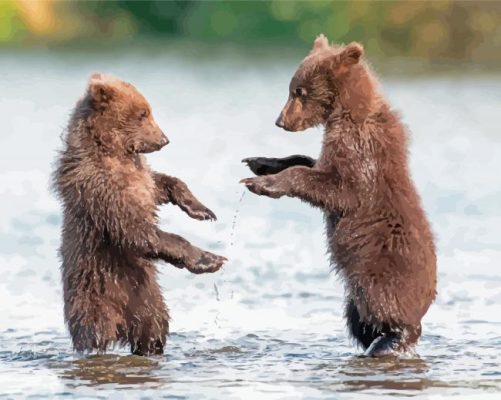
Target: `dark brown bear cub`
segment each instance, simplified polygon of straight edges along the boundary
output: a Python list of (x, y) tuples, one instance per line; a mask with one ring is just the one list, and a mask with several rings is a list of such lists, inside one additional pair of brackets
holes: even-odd
[(158, 228), (156, 210), (159, 205), (170, 202), (177, 205), (192, 217), (203, 220), (215, 219), (215, 215), (195, 198), (181, 180), (150, 170), (142, 154), (159, 150), (169, 142), (154, 120), (148, 102), (132, 85), (112, 77), (96, 74), (91, 77), (86, 94), (77, 104), (69, 123), (54, 177), (54, 187), (63, 205), (63, 227), (61, 248), (65, 317), (76, 351), (103, 353), (114, 344), (129, 344), (132, 353), (140, 355), (162, 354), (169, 328), (169, 316), (156, 277), (155, 260), (163, 260), (179, 268), (185, 268), (193, 273), (215, 272), (223, 265), (225, 258), (199, 249), (178, 235), (164, 232)]
[(325, 126), (322, 150), (318, 161), (305, 156), (292, 156), (284, 159), (254, 158), (244, 160), (256, 174), (260, 176), (243, 180), (248, 189), (257, 194), (277, 198), (284, 196), (296, 197), (324, 211), (327, 228), (327, 237), (333, 265), (345, 283), (347, 296), (345, 314), (350, 335), (366, 350), (365, 355), (380, 356), (413, 350), (421, 334), (421, 320), (436, 296), (436, 264), (435, 247), (429, 225), (409, 173), (407, 158), (407, 137), (399, 118), (380, 94), (374, 77), (361, 59), (363, 51), (359, 44), (331, 46), (322, 34), (315, 42), (312, 51), (302, 62), (290, 83), (288, 100), (277, 121), (277, 125), (289, 131), (300, 131), (316, 125)]

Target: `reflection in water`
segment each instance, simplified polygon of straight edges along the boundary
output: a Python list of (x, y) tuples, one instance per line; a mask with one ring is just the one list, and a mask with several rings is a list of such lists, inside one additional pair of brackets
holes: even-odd
[(160, 362), (154, 359), (145, 357), (133, 356), (102, 355), (100, 356), (92, 356), (57, 365), (62, 371), (60, 376), (69, 387), (73, 387), (83, 385), (94, 386), (102, 384), (132, 385), (143, 384), (147, 384), (154, 387), (161, 384), (161, 379), (153, 373), (160, 368)]
[[(331, 383), (323, 387), (325, 390), (328, 387), (339, 389), (341, 384), (341, 390), (351, 391), (375, 388), (390, 390), (422, 390), (430, 386), (431, 382), (426, 375), (429, 369), (427, 363), (423, 360), (419, 358), (402, 358), (390, 357), (378, 358), (352, 357), (332, 365), (323, 364), (320, 368), (328, 372), (331, 377), (336, 378), (336, 383)], [(443, 387), (447, 384), (442, 383)]]
[(338, 372), (348, 375), (370, 375), (391, 374), (400, 375), (404, 373), (407, 374), (423, 374), (428, 371), (428, 367), (425, 361), (420, 358), (389, 357), (377, 358), (362, 357), (358, 357), (348, 358), (341, 363), (338, 368)]
[(482, 379), (475, 381), (466, 379), (447, 380), (433, 379), (429, 373), (433, 368), (428, 361), (418, 358), (398, 358), (394, 357), (376, 358), (355, 357), (336, 362), (336, 364), (322, 364), (317, 367), (330, 375), (333, 379), (322, 385), (321, 389), (327, 391), (344, 391), (348, 392), (375, 389), (385, 390), (389, 396), (394, 390), (396, 395), (412, 395), (412, 391), (421, 391), (432, 388), (459, 388), (468, 389), (501, 390), (501, 380), (491, 379)]

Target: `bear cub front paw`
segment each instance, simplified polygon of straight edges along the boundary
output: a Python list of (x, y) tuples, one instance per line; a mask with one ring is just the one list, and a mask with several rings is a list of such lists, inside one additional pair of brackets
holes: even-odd
[(272, 198), (278, 198), (283, 197), (284, 193), (279, 187), (276, 183), (276, 178), (272, 175), (264, 175), (266, 176), (261, 176), (243, 179), (239, 182), (244, 184), (250, 191), (258, 195), (263, 195)]
[(222, 266), (227, 259), (225, 257), (221, 256), (205, 251), (204, 251), (194, 266), (187, 266), (187, 269), (194, 274), (211, 273), (218, 271)]
[(181, 209), (185, 212), (192, 218), (199, 220), (207, 220), (216, 221), (217, 218), (213, 211), (212, 211), (201, 203), (197, 201), (193, 201), (186, 199), (183, 203), (179, 205)]
[(215, 254), (210, 252), (199, 249), (196, 249), (196, 251), (188, 257), (184, 259), (180, 262), (174, 265), (179, 268), (184, 268), (191, 272), (195, 274), (212, 273), (218, 271), (227, 260), (227, 258)]

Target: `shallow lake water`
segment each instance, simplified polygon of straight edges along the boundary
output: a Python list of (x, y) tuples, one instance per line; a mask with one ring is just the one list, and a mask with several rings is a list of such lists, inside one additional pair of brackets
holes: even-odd
[[(245, 193), (238, 180), (251, 174), (239, 161), (250, 155), (283, 156), (296, 153), (318, 155), (322, 132), (316, 128), (303, 133), (288, 133), (273, 126), (287, 95), (288, 82), (299, 59), (288, 57), (256, 58), (228, 51), (202, 57), (185, 51), (181, 54), (166, 49), (157, 51), (104, 53), (99, 54), (38, 52), (0, 54), (0, 119), (3, 125), (0, 140), (0, 398), (192, 398), (201, 399), (246, 398), (250, 399), (327, 398), (448, 397), (499, 398), (501, 391), (501, 203), (501, 74), (480, 75), (458, 74), (412, 77), (381, 74), (384, 91), (411, 130), (410, 167), (435, 232), (438, 246), (438, 297), (423, 320), (423, 335), (414, 358), (375, 360), (356, 357), (361, 352), (348, 339), (342, 317), (343, 287), (328, 266), (321, 213), (294, 199), (273, 200)], [(88, 76), (95, 71), (110, 72), (135, 84), (151, 102), (155, 117), (172, 142), (160, 152), (147, 156), (153, 168), (183, 178), (198, 197), (218, 214), (218, 222), (195, 222), (171, 205), (160, 209), (161, 227), (230, 258), (225, 268), (219, 273), (199, 277), (159, 262), (160, 280), (171, 314), (171, 333), (164, 357), (138, 358), (118, 349), (105, 356), (79, 356), (73, 353), (62, 315), (62, 298), (58, 255), (61, 209), (49, 190), (49, 176), (61, 135), (74, 102), (83, 94)]]

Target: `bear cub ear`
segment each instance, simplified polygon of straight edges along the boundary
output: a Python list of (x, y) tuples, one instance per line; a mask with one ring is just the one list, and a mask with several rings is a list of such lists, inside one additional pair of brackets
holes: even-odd
[(349, 66), (358, 63), (363, 54), (363, 46), (359, 43), (353, 42), (348, 44), (341, 53), (340, 56), (341, 63), (345, 66)]
[(90, 78), (88, 88), (88, 92), (91, 98), (97, 103), (103, 104), (107, 103), (112, 99), (114, 92), (113, 88), (103, 75), (99, 73), (93, 73)]
[(316, 51), (329, 48), (329, 43), (327, 38), (324, 34), (320, 34), (315, 40), (311, 51), (312, 53)]

